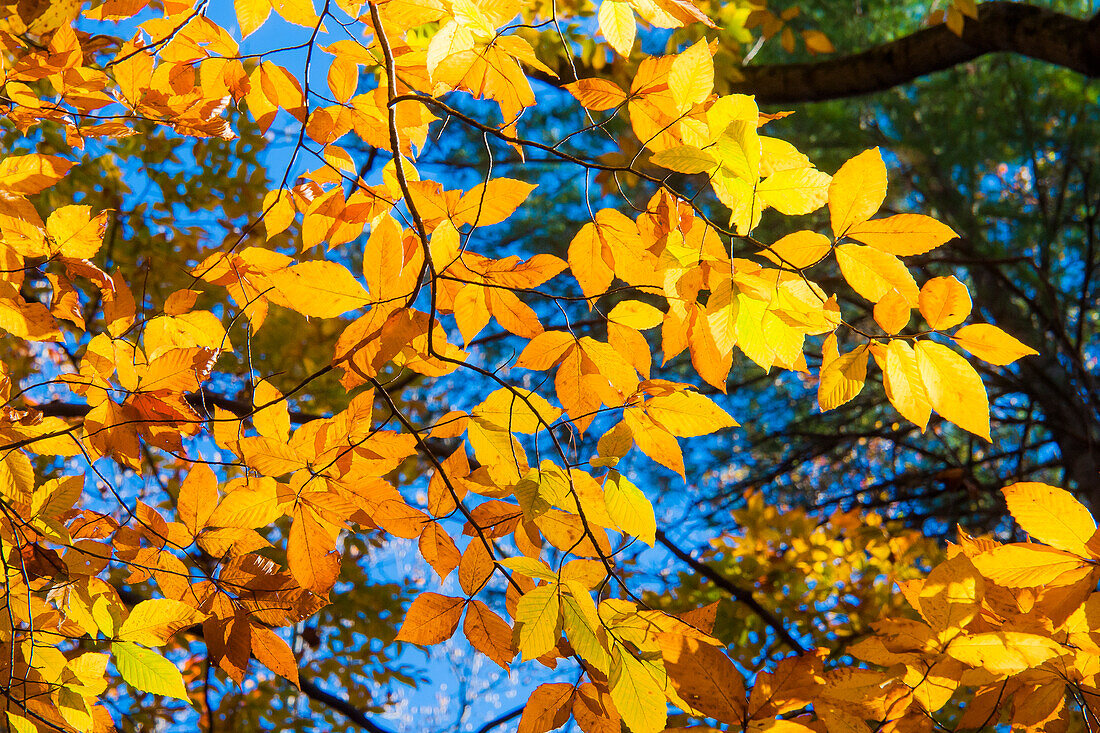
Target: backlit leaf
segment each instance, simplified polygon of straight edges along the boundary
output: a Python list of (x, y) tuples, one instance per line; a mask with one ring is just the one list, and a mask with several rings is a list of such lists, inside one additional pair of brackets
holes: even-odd
[(969, 352), (989, 363), (1001, 366), (1009, 364), (1024, 356), (1039, 354), (1035, 350), (1025, 345), (996, 326), (989, 324), (973, 324), (959, 328), (951, 338)]
[(985, 388), (977, 372), (963, 357), (944, 345), (925, 340), (917, 341), (915, 348), (917, 365), (929, 399), (934, 410), (945, 419), (980, 437), (990, 441), (989, 406)]
[(952, 276), (931, 279), (925, 283), (919, 294), (919, 308), (923, 317), (934, 330), (946, 330), (959, 324), (969, 316), (972, 305), (968, 290), (965, 285)]
[(878, 148), (872, 148), (848, 160), (833, 177), (829, 186), (828, 199), (832, 231), (837, 238), (845, 236), (851, 227), (868, 219), (879, 209), (885, 199), (887, 184), (887, 172)]
[(414, 599), (407, 612), (403, 624), (394, 641), (405, 641), (424, 646), (438, 644), (450, 638), (457, 629), (465, 604), (464, 599), (444, 596), (433, 592), (423, 592)]
[(111, 648), (115, 665), (123, 679), (137, 690), (165, 696), (189, 702), (186, 688), (180, 670), (169, 660), (155, 652), (130, 642), (121, 641), (112, 643)]
[(1084, 557), (1093, 556), (1087, 546), (1090, 539), (1096, 533), (1097, 525), (1090, 512), (1068, 492), (1059, 488), (1036, 482), (1017, 482), (1002, 490), (1010, 512), (1021, 528), (1035, 539), (1056, 548)]

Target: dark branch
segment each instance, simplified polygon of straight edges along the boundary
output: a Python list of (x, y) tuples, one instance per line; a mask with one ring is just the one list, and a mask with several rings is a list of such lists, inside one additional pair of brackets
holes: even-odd
[(750, 66), (736, 70), (744, 79), (731, 87), (734, 91), (755, 94), (760, 103), (783, 104), (815, 101), (860, 95), (892, 88), (932, 73), (962, 64), (989, 53), (1004, 52), (1017, 54), (1070, 69), (1091, 78), (1100, 76), (1100, 15), (1088, 20), (1077, 19), (1055, 11), (1023, 3), (998, 1), (980, 4), (978, 21), (966, 18), (961, 38), (941, 24), (862, 52), (814, 63)]
[(300, 682), (301, 691), (312, 700), (323, 704), (341, 713), (351, 721), (371, 733), (390, 733), (386, 729), (379, 726), (370, 719), (364, 711), (356, 707), (346, 700), (323, 690), (309, 678), (301, 677)]
[(695, 572), (713, 582), (716, 586), (730, 594), (734, 598), (747, 606), (768, 626), (773, 629), (777, 636), (793, 650), (800, 654), (806, 651), (787, 629), (781, 620), (758, 602), (750, 591), (739, 587), (707, 565), (697, 560), (669, 540), (663, 531), (658, 529), (656, 533), (657, 540), (678, 558), (690, 566)]
[[(1024, 3), (997, 0), (979, 5), (979, 19), (965, 19), (962, 37), (957, 36), (942, 23), (861, 52), (812, 63), (747, 66), (715, 70), (731, 79), (731, 91), (755, 95), (760, 104), (792, 104), (857, 96), (893, 88), (935, 72), (951, 68), (991, 53), (1006, 52), (1040, 60), (1075, 71), (1089, 78), (1100, 77), (1100, 13), (1089, 20), (1078, 19), (1049, 9)], [(573, 59), (573, 64), (563, 61), (558, 68), (559, 78), (529, 69), (531, 77), (559, 86), (573, 79), (573, 66), (585, 77), (599, 74), (578, 59)]]

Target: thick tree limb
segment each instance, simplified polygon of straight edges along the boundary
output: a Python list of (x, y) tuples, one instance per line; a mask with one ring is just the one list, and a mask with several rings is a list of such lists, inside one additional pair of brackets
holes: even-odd
[(673, 543), (662, 530), (657, 530), (656, 539), (674, 555), (687, 564), (697, 573), (706, 578), (737, 600), (749, 607), (765, 624), (771, 628), (788, 647), (800, 654), (807, 650), (797, 641), (779, 618), (759, 603), (751, 592), (736, 585), (710, 567), (696, 559)]
[[(943, 24), (924, 29), (865, 51), (811, 63), (779, 64), (716, 69), (716, 73), (728, 77), (731, 91), (756, 95), (758, 102), (766, 104), (792, 104), (850, 97), (886, 90), (936, 72), (954, 67), (990, 53), (1005, 52), (1040, 60), (1078, 72), (1089, 78), (1100, 77), (1100, 13), (1087, 21), (1031, 4), (996, 0), (979, 4), (979, 19), (966, 19), (962, 36), (957, 36)], [(558, 70), (559, 78), (530, 69), (528, 74), (557, 87), (573, 79), (573, 67), (583, 76), (599, 75), (576, 58), (573, 63), (561, 62)]]
[(736, 69), (744, 80), (733, 83), (733, 91), (755, 94), (760, 103), (781, 104), (816, 101), (854, 96), (888, 89), (995, 52), (1013, 53), (1067, 68), (1091, 78), (1100, 76), (1100, 14), (1089, 20), (1078, 19), (1044, 8), (1024, 3), (998, 1), (979, 4), (979, 20), (966, 19), (962, 36), (957, 36), (942, 23), (863, 52), (813, 63), (752, 66)]

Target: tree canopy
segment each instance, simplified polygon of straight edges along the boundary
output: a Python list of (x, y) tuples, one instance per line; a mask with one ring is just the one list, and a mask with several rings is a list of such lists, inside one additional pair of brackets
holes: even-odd
[[(10, 731), (331, 729), (454, 729), (655, 733), (667, 729), (786, 731), (1070, 730), (1100, 724), (1100, 535), (1089, 508), (1100, 502), (1096, 370), (1097, 111), (1087, 80), (1100, 72), (1100, 19), (1081, 8), (956, 0), (935, 13), (904, 2), (830, 26), (827, 4), (613, 0), (592, 3), (453, 0), (238, 0), (223, 4), (174, 0), (0, 0), (4, 156), (0, 160), (0, 336), (4, 344), (0, 425), (0, 690)], [(413, 717), (395, 689), (430, 690), (451, 664), (459, 687), (449, 723)], [(866, 93), (863, 139), (835, 141), (851, 106), (784, 107)], [(922, 107), (895, 86), (950, 68), (919, 88), (984, 101), (966, 110), (955, 100)], [(984, 95), (991, 52), (1030, 65), (1007, 76), (1014, 92)], [(1023, 106), (1029, 124), (1016, 137), (1000, 105)]]

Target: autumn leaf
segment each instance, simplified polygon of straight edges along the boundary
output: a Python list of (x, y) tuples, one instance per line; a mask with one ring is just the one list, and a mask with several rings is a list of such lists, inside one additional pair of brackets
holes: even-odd
[(1091, 557), (1095, 554), (1087, 545), (1098, 527), (1090, 512), (1067, 491), (1044, 484), (1032, 482), (1019, 482), (1002, 489), (1010, 513), (1023, 530), (1036, 539), (1055, 548), (1083, 557)]
[(1009, 364), (1024, 356), (1038, 354), (1038, 352), (1025, 345), (999, 328), (990, 324), (973, 324), (959, 328), (951, 338), (969, 352), (990, 363), (1001, 366)]
[(449, 597), (430, 592), (424, 592), (415, 598), (406, 613), (404, 621), (395, 641), (405, 641), (424, 646), (438, 644), (450, 638), (457, 629), (465, 604), (464, 599)]
[(833, 177), (829, 185), (828, 200), (832, 230), (836, 239), (846, 235), (851, 227), (867, 220), (879, 209), (885, 199), (887, 183), (886, 169), (878, 148), (872, 148), (847, 161)]

